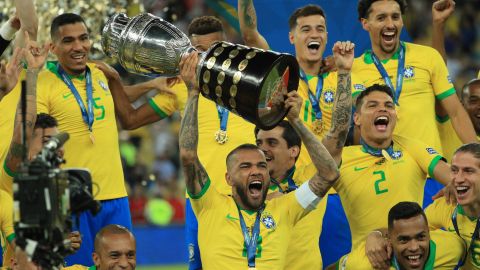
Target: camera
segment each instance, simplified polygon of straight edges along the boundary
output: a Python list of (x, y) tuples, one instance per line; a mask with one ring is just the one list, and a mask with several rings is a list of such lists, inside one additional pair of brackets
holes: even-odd
[(14, 178), (13, 190), (14, 194), (14, 227), (16, 235), (16, 244), (25, 251), (32, 260), (43, 269), (58, 269), (64, 263), (64, 257), (71, 253), (70, 244), (67, 237), (72, 228), (72, 214), (77, 214), (83, 211), (89, 210), (95, 215), (100, 209), (100, 202), (93, 200), (91, 175), (87, 169), (69, 169), (63, 170), (58, 167), (65, 161), (58, 154), (58, 150), (68, 138), (68, 133), (60, 133), (45, 144), (41, 152), (31, 161), (22, 163), (18, 173)]

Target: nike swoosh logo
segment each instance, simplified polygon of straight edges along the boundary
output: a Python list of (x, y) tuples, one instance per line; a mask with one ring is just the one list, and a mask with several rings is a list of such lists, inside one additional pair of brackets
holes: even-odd
[(63, 94), (63, 98), (65, 99), (72, 95), (72, 93), (65, 93), (67, 94)]
[(240, 219), (239, 218), (233, 217), (229, 214), (227, 214), (226, 218), (230, 220), (236, 221)]
[(355, 171), (359, 171), (367, 168), (369, 167), (356, 167), (355, 165), (354, 170)]

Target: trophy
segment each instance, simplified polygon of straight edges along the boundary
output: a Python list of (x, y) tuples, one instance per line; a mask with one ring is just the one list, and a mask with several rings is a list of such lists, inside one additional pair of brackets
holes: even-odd
[[(201, 54), (196, 71), (199, 89), (203, 96), (263, 129), (272, 129), (284, 118), (287, 112), (285, 108), (285, 97), (288, 92), (297, 89), (299, 80), (299, 69), (297, 61), (292, 55), (259, 49), (226, 42), (218, 42)], [(125, 14), (116, 14), (108, 20), (103, 30), (102, 39), (102, 45), (107, 56), (115, 58), (129, 72), (150, 76), (160, 76), (171, 77), (179, 74), (179, 64), (181, 56), (194, 50), (187, 36), (171, 24), (150, 14), (142, 14), (130, 19)]]

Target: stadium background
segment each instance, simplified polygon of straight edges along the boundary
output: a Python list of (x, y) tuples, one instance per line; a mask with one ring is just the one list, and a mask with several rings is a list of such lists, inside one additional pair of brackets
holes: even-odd
[[(176, 115), (155, 124), (132, 131), (120, 131), (120, 144), (133, 221), (135, 226), (134, 230), (137, 240), (137, 265), (139, 270), (186, 269), (187, 253), (184, 241), (183, 229), (184, 217), (184, 180), (179, 170), (178, 149), (178, 133), (180, 116)], [(112, 1), (76, 0), (35, 0), (40, 20), (39, 40), (48, 40), (49, 21), (59, 13), (69, 11), (81, 14), (87, 21), (95, 43), (93, 47), (91, 58), (109, 60), (104, 58), (99, 41), (102, 27), (107, 18), (115, 12), (126, 12), (131, 16), (143, 12), (149, 12), (172, 22), (184, 32), (192, 18), (203, 15), (215, 15), (223, 19), (229, 40), (236, 43), (242, 42), (238, 32), (238, 21), (236, 15), (236, 0), (116, 0)], [(295, 8), (311, 3), (321, 5), (327, 13), (328, 42), (325, 54), (330, 55), (332, 44), (338, 40), (351, 40), (356, 42), (356, 56), (371, 45), (367, 33), (361, 29), (356, 10), (357, 0), (255, 0), (254, 4), (257, 11), (259, 30), (266, 38), (274, 51), (293, 53), (293, 48), (288, 41), (288, 17)], [(446, 27), (446, 48), (448, 56), (448, 68), (458, 91), (466, 81), (476, 76), (480, 67), (480, 16), (474, 16), (480, 12), (480, 0), (457, 0), (455, 12), (448, 21)], [(402, 34), (403, 39), (426, 45), (430, 45), (431, 35), (431, 0), (417, 1), (407, 0), (409, 7), (404, 18), (406, 32)], [(5, 21), (11, 13), (11, 1), (0, 1), (0, 21)], [(121, 73), (127, 85), (143, 81), (147, 78)], [(136, 101), (135, 106), (140, 106), (147, 98)]]

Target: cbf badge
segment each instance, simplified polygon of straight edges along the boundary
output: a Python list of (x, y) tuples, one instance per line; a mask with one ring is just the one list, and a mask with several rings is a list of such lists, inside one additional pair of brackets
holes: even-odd
[(265, 227), (266, 228), (270, 230), (275, 230), (276, 228), (276, 223), (273, 217), (270, 213), (266, 212), (263, 212), (261, 217), (261, 221), (262, 223)]

